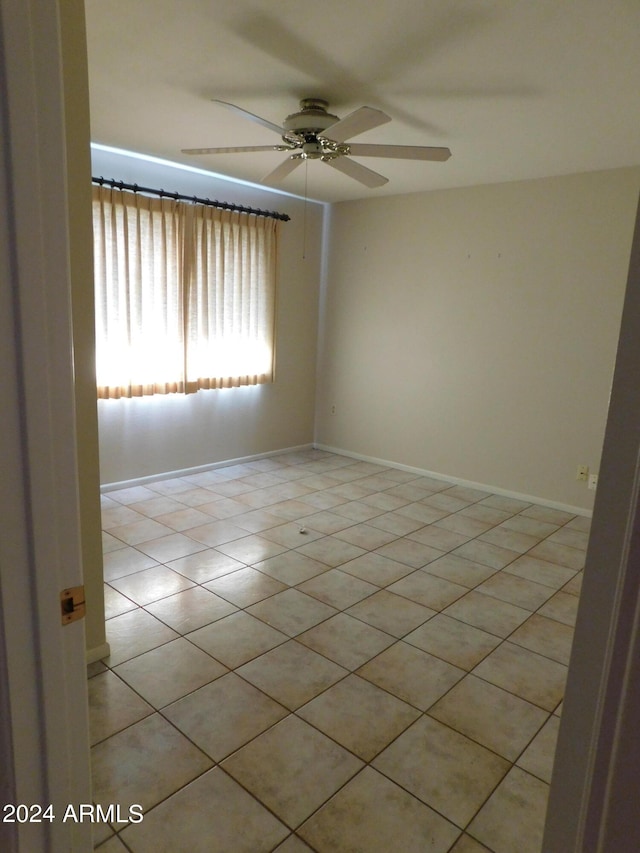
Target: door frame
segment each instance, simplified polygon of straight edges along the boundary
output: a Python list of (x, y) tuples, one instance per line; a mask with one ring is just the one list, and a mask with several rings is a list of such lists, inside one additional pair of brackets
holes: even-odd
[(595, 505), (552, 779), (543, 853), (607, 853), (614, 850), (640, 850), (640, 823), (637, 818), (638, 770), (640, 763), (640, 740), (636, 732), (640, 715), (640, 357), (640, 204), (637, 215)]
[(51, 803), (55, 819), (0, 825), (3, 851), (83, 851), (91, 849), (91, 824), (62, 820), (67, 804), (91, 803), (84, 621), (61, 625), (60, 590), (82, 584), (72, 351), (69, 240), (59, 0), (0, 0), (0, 275), (0, 381), (3, 391), (0, 493), (4, 529), (0, 551), (0, 700), (5, 724), (0, 744), (0, 761), (3, 767), (3, 802), (44, 808)]

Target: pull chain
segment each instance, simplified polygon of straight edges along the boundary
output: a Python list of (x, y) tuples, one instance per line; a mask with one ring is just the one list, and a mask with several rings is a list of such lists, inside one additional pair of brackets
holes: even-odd
[(308, 192), (308, 159), (305, 158), (305, 183), (304, 196), (303, 219), (303, 241), (302, 260), (306, 259), (306, 248), (307, 226), (307, 214)]

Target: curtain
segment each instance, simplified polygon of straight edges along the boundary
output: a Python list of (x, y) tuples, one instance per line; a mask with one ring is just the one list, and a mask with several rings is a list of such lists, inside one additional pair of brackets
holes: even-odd
[(93, 187), (93, 205), (96, 303), (96, 365), (99, 398), (113, 398), (195, 391), (202, 389), (229, 387), (273, 381), (275, 360), (275, 314), (278, 220), (101, 187)]
[(194, 207), (190, 210), (193, 216), (193, 257), (190, 264), (193, 272), (187, 310), (190, 321), (188, 325), (188, 389), (231, 387), (272, 381), (274, 366), (274, 342), (277, 220), (207, 207)]

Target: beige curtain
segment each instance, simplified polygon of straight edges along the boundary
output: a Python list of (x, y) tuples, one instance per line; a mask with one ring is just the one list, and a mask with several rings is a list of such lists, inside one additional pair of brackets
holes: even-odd
[(96, 345), (98, 397), (115, 398), (229, 387), (273, 381), (275, 357), (275, 294), (278, 220), (200, 206), (94, 186), (93, 199), (96, 304)]
[(188, 389), (229, 387), (262, 383), (272, 381), (274, 366), (274, 342), (277, 220), (207, 207), (195, 206), (188, 212), (193, 215), (193, 258), (189, 260), (192, 271), (187, 310), (188, 318)]

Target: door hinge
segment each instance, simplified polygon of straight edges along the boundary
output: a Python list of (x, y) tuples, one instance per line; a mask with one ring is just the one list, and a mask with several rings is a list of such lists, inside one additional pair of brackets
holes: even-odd
[(83, 585), (71, 588), (66, 588), (60, 594), (61, 618), (62, 625), (66, 625), (84, 617), (86, 612), (85, 595), (85, 589)]

